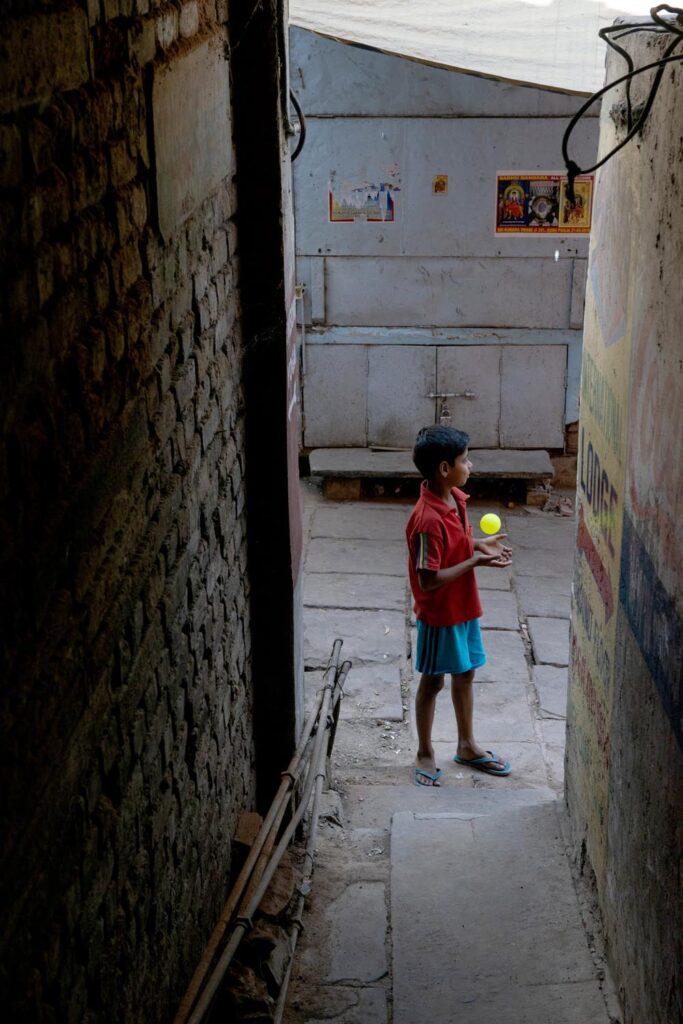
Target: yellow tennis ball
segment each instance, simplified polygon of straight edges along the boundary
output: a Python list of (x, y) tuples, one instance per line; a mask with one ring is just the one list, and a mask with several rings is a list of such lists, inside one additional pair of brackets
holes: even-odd
[(501, 519), (497, 514), (491, 513), (487, 513), (480, 519), (480, 527), (483, 533), (491, 535), (498, 533), (501, 528)]

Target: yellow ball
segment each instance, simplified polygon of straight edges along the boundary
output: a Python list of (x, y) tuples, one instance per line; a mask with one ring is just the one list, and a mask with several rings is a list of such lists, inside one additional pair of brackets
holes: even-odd
[(483, 533), (491, 535), (498, 533), (501, 528), (501, 519), (497, 514), (491, 513), (487, 513), (480, 519), (480, 527)]

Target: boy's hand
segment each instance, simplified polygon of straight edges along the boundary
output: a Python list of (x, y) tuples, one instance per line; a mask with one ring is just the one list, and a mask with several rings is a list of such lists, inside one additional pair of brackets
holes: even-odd
[(477, 564), (488, 565), (495, 567), (506, 567), (510, 565), (512, 560), (512, 549), (501, 542), (508, 535), (501, 533), (488, 538), (475, 541), (475, 558), (477, 558)]
[(474, 566), (478, 565), (496, 567), (506, 567), (510, 565), (512, 560), (509, 555), (491, 553), (487, 553), (478, 549), (474, 554), (472, 559)]

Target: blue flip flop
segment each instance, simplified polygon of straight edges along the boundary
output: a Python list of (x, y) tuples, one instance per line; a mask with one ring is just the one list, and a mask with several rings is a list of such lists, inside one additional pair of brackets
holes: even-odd
[[(502, 759), (494, 752), (488, 749), (485, 756), (472, 759), (465, 759), (456, 754), (452, 759), (456, 763), (474, 768), (489, 774), (499, 776), (506, 776), (510, 774), (511, 770), (511, 766), (509, 762)], [(493, 762), (503, 762), (503, 768), (486, 767)]]
[(438, 788), (418, 781), (418, 776), (423, 776), (429, 779), (434, 783), (442, 776), (443, 772), (441, 769), (437, 769), (434, 773), (420, 768), (414, 765), (414, 784), (420, 788)]

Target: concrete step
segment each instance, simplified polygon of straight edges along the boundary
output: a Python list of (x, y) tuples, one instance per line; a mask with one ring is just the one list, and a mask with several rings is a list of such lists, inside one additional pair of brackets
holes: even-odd
[(554, 795), (548, 790), (513, 790), (501, 778), (499, 790), (457, 790), (457, 809), (451, 801), (439, 800), (444, 790), (425, 793), (424, 812), (402, 811), (393, 815), (391, 839), (391, 925), (393, 941), (393, 990), (394, 1024), (449, 1024), (466, 1019), (469, 1024), (488, 1024), (499, 1019), (511, 1024), (609, 1024), (597, 970), (591, 958), (564, 849)]
[[(386, 451), (369, 448), (318, 448), (309, 453), (310, 474), (325, 477), (325, 496), (333, 499), (352, 500), (359, 498), (361, 491), (361, 480), (369, 478), (416, 479), (420, 477), (413, 463), (410, 451)], [(530, 487), (551, 479), (553, 475), (553, 468), (547, 450), (479, 449), (470, 452), (473, 467), (471, 476), (475, 479), (519, 480), (525, 482)]]

